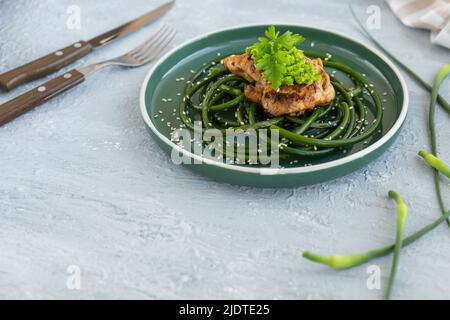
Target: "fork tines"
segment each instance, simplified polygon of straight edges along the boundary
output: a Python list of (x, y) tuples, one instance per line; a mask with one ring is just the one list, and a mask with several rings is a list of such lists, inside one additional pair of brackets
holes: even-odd
[(127, 56), (131, 57), (137, 60), (141, 63), (145, 63), (153, 59), (163, 51), (172, 40), (176, 34), (176, 30), (168, 25), (165, 25), (149, 39), (128, 53)]

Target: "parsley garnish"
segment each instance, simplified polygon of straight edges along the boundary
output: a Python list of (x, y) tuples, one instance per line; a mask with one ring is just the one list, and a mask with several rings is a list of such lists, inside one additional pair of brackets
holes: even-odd
[(304, 62), (306, 58), (303, 52), (295, 46), (306, 40), (301, 36), (288, 31), (281, 35), (276, 31), (274, 26), (270, 26), (265, 33), (265, 37), (260, 37), (256, 43), (246, 49), (246, 52), (252, 56), (257, 69), (263, 72), (264, 79), (271, 84), (272, 88), (276, 90), (283, 85), (304, 84), (311, 85), (313, 82), (321, 79), (320, 74), (315, 68), (313, 64)]

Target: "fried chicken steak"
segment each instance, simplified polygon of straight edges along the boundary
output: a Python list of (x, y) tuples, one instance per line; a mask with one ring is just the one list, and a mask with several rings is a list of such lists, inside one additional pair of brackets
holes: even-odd
[(251, 83), (245, 87), (245, 95), (247, 99), (262, 106), (267, 113), (273, 116), (281, 116), (285, 115), (296, 116), (304, 114), (305, 111), (313, 109), (317, 106), (322, 106), (327, 105), (333, 101), (335, 97), (335, 92), (334, 88), (330, 82), (330, 78), (324, 69), (321, 58), (313, 59), (306, 58), (305, 62), (313, 64), (316, 69), (321, 75), (321, 79), (312, 83), (311, 85), (299, 84), (281, 86), (278, 90), (274, 90), (268, 82), (263, 78), (263, 74), (257, 70), (251, 55), (245, 53), (240, 55), (232, 55), (222, 60), (222, 64), (232, 73), (242, 77)]

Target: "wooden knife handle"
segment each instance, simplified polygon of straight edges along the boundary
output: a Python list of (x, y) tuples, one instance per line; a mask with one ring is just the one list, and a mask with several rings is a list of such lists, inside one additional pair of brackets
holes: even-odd
[(61, 76), (49, 81), (44, 84), (13, 99), (0, 106), (0, 126), (9, 122), (21, 115), (31, 110), (37, 106), (66, 91), (85, 81), (85, 75), (74, 69)]
[(0, 88), (6, 91), (10, 91), (20, 85), (45, 76), (54, 72), (68, 65), (85, 56), (93, 50), (92, 44), (84, 41), (80, 41), (65, 48), (57, 51), (17, 68), (0, 75)]

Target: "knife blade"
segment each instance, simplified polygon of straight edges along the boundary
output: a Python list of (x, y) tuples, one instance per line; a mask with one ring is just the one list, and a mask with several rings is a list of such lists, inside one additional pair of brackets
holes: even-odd
[(114, 29), (100, 35), (88, 41), (80, 41), (64, 48), (53, 52), (47, 55), (15, 69), (9, 71), (0, 75), (0, 90), (9, 91), (21, 85), (50, 74), (82, 58), (94, 50), (102, 47), (156, 20), (169, 11), (175, 5), (175, 0), (171, 0), (157, 8), (137, 18)]
[(88, 41), (92, 46), (94, 48), (100, 48), (121, 37), (128, 34), (133, 31), (145, 25), (154, 21), (162, 16), (172, 8), (176, 0), (173, 0), (137, 18), (114, 29), (96, 37)]

